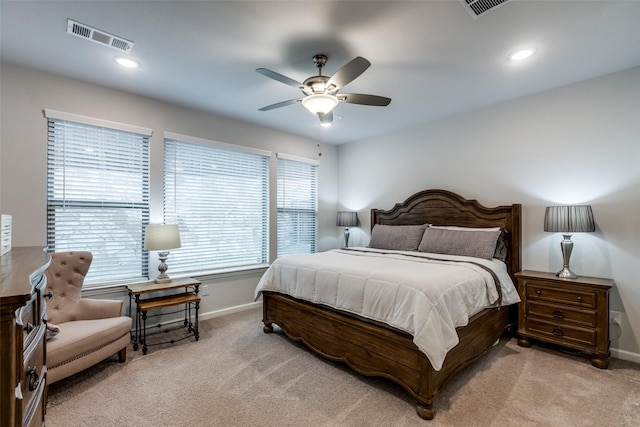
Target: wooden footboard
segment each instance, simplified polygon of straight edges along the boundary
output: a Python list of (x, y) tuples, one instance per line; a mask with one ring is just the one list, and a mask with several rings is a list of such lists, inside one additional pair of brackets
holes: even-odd
[(320, 306), (277, 293), (263, 292), (263, 319), (265, 332), (272, 332), (274, 323), (278, 325), (290, 339), (303, 342), (309, 349), (326, 358), (345, 363), (355, 371), (363, 375), (385, 377), (397, 383), (409, 392), (417, 401), (416, 409), (419, 416), (425, 419), (432, 419), (434, 415), (433, 400), (448, 378), (484, 353), (493, 345), (510, 323), (510, 311), (507, 307), (500, 309), (487, 309), (474, 316), (468, 325), (457, 330), (461, 342), (449, 352), (441, 370), (435, 371), (427, 358), (414, 344), (410, 335), (382, 324), (340, 312), (324, 306)]

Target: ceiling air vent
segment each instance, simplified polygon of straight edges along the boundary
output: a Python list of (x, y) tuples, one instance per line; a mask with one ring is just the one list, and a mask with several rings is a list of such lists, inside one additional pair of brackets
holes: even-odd
[(107, 33), (72, 20), (68, 18), (67, 27), (67, 33), (113, 48), (126, 53), (130, 52), (133, 46), (133, 42)]
[(459, 0), (462, 5), (467, 12), (475, 19), (504, 4), (512, 0)]

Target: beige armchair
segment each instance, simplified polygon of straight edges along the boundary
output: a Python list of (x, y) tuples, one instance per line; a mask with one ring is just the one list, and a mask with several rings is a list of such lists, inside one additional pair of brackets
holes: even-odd
[(50, 329), (59, 328), (59, 332), (46, 341), (47, 384), (52, 384), (59, 380), (79, 372), (117, 353), (121, 363), (126, 362), (126, 347), (129, 342), (132, 320), (129, 316), (121, 316), (123, 301), (81, 298), (81, 288), (93, 258), (91, 252), (60, 252), (51, 254), (52, 259), (50, 266), (46, 271), (47, 289), (52, 295), (47, 302), (46, 313)]

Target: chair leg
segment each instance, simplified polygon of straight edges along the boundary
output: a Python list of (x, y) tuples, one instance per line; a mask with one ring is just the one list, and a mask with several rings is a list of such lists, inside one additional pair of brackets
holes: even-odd
[(119, 363), (125, 363), (126, 361), (126, 347), (125, 347), (118, 351), (118, 357)]

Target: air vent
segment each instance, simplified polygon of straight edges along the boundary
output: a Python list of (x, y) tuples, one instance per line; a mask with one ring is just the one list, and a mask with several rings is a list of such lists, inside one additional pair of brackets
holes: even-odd
[(67, 33), (113, 48), (126, 53), (130, 52), (133, 47), (133, 42), (107, 33), (72, 20), (68, 18), (67, 29)]
[(475, 19), (504, 4), (512, 0), (459, 0), (462, 5), (467, 12)]

